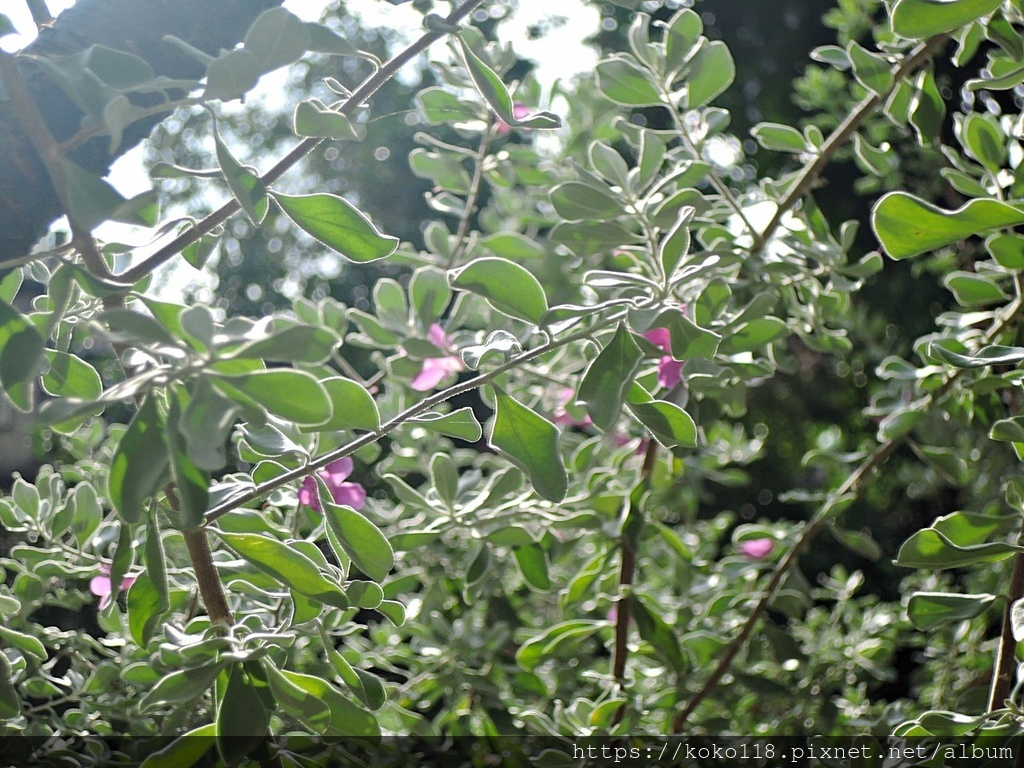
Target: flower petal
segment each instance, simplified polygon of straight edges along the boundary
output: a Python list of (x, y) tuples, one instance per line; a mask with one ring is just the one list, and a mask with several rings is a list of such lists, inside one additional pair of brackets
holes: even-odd
[(642, 336), (663, 351), (670, 351), (670, 334), (668, 328), (661, 327), (651, 329)]
[(313, 477), (306, 477), (303, 481), (298, 493), (299, 502), (304, 505), (308, 506), (317, 511), (322, 511), (321, 503), (318, 496), (316, 482)]
[(367, 495), (365, 490), (359, 483), (351, 483), (345, 482), (331, 488), (332, 497), (337, 504), (349, 506), (358, 511), (365, 505)]
[(670, 389), (680, 383), (682, 379), (682, 374), (683, 362), (675, 360), (668, 356), (664, 356), (660, 361), (658, 367), (658, 383), (666, 389)]
[(765, 558), (773, 551), (775, 542), (770, 538), (759, 538), (757, 539), (750, 539), (740, 542), (737, 547), (740, 554), (751, 559), (759, 560)]

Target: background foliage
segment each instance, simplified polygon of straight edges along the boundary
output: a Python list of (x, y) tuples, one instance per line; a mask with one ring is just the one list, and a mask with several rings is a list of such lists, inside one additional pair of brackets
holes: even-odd
[[(994, 0), (849, 0), (816, 20), (803, 2), (760, 7), (813, 49), (806, 67), (780, 55), (784, 47), (747, 4), (618, 2), (603, 6), (602, 58), (592, 76), (547, 88), (501, 32), (508, 3), (414, 3), (430, 39), (447, 38), (415, 79), (392, 79), (391, 46), (335, 7), (315, 26), (275, 7), (239, 33), (241, 47), (215, 55), (192, 50), (206, 77), (173, 84), (178, 93), (145, 150), (154, 192), (129, 201), (44, 141), (39, 148), (69, 224), (30, 254), (8, 258), (0, 288), (0, 384), (10, 405), (32, 415), (45, 463), (33, 479), (16, 476), (0, 507), (5, 538), (0, 708), (6, 734), (75, 737), (75, 760), (185, 765), (204, 759), (289, 764), (359, 748), (341, 736), (721, 734), (1011, 737), (1019, 732), (1016, 655), (1024, 572), (1018, 536), (1024, 504), (1018, 332), (1024, 260), (1019, 88), (1024, 76), (1020, 3)], [(135, 118), (138, 96), (168, 86), (132, 54), (93, 47), (81, 78), (60, 83), (85, 108), (81, 128), (115, 140)], [(295, 110), (227, 109), (265, 73), (289, 65)], [(111, 217), (157, 228), (156, 202), (185, 216), (159, 228), (156, 247), (98, 242), (90, 232)], [(183, 298), (163, 287), (166, 263), (216, 276)], [(35, 108), (17, 96), (21, 72), (0, 56), (10, 107), (27, 128)], [(276, 755), (268, 735), (317, 734)]]

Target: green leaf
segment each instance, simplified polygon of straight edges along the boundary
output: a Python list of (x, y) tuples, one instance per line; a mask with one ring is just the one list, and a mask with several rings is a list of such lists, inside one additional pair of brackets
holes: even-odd
[(914, 592), (908, 600), (907, 613), (910, 621), (919, 630), (928, 631), (944, 623), (971, 619), (985, 612), (995, 602), (995, 596), (990, 594), (979, 594), (969, 595), (949, 593), (925, 592)]
[(998, 420), (992, 426), (989, 433), (990, 439), (1003, 442), (1024, 443), (1024, 417), (1013, 417), (1011, 418)]
[(33, 406), (33, 380), (42, 361), (45, 342), (42, 336), (29, 319), (18, 312), (7, 302), (0, 300), (0, 386), (12, 404), (21, 411), (30, 412)]
[(236, 160), (220, 137), (219, 133), (215, 128), (214, 133), (217, 159), (230, 190), (251, 224), (256, 228), (262, 223), (269, 209), (269, 202), (266, 188), (259, 176), (251, 170), (243, 166)]
[(159, 492), (170, 479), (170, 460), (164, 419), (160, 412), (154, 395), (148, 395), (122, 436), (111, 460), (108, 478), (108, 497), (121, 518), (128, 523), (135, 523), (140, 519), (148, 500)]
[(725, 91), (734, 81), (736, 72), (735, 63), (725, 42), (705, 40), (697, 52), (690, 61), (686, 81), (686, 108), (695, 109), (707, 103)]
[(147, 521), (147, 538), (144, 552), (146, 567), (144, 571), (138, 575), (128, 591), (127, 602), (129, 629), (132, 639), (141, 647), (146, 647), (159, 625), (163, 615), (170, 608), (167, 580), (165, 555), (156, 515), (150, 515)]
[(244, 49), (254, 54), (259, 60), (263, 72), (269, 72), (297, 61), (310, 48), (311, 36), (306, 24), (293, 14), (282, 8), (271, 8), (258, 16), (250, 27), (244, 39)]
[(64, 158), (60, 161), (67, 188), (70, 213), (76, 224), (86, 229), (92, 230), (101, 223), (110, 219), (150, 227), (155, 223), (157, 212), (153, 191), (149, 191), (127, 200), (107, 181)]
[(216, 733), (218, 750), (227, 766), (235, 766), (262, 744), (268, 735), (269, 716), (256, 682), (247, 673), (241, 663), (231, 664), (228, 682), (224, 695), (217, 708)]
[(530, 639), (521, 646), (517, 652), (516, 659), (520, 666), (527, 670), (531, 670), (535, 668), (554, 654), (558, 647), (568, 642), (581, 640), (608, 626), (606, 621), (572, 620), (557, 624), (541, 634)]
[(99, 375), (93, 366), (76, 356), (68, 353), (47, 349), (43, 351), (50, 365), (41, 379), (42, 388), (49, 394), (56, 397), (69, 397), (85, 400), (94, 400), (102, 394), (102, 382)]
[(452, 273), (451, 283), (453, 287), (472, 292), (485, 298), (495, 309), (504, 314), (536, 324), (540, 322), (548, 307), (544, 291), (539, 281), (528, 270), (513, 262), (493, 257), (485, 257), (474, 260), (461, 269)]
[(212, 663), (174, 671), (164, 676), (143, 695), (138, 705), (140, 711), (145, 712), (151, 708), (167, 704), (174, 704), (188, 702), (205, 693), (211, 686), (225, 664), (219, 663)]
[(368, 707), (372, 710), (380, 709), (386, 702), (386, 693), (382, 682), (377, 676), (353, 667), (334, 646), (321, 624), (320, 633), (323, 647), (328, 660), (343, 681), (353, 694)]
[(960, 137), (966, 151), (976, 159), (993, 175), (998, 174), (1006, 160), (1006, 138), (995, 119), (972, 111), (966, 117), (961, 126)]
[(855, 133), (853, 139), (855, 156), (860, 166), (867, 172), (877, 176), (884, 176), (895, 170), (898, 164), (898, 155), (894, 152), (876, 148), (863, 139), (859, 133)]
[[(915, 80), (913, 96), (909, 103), (910, 111), (908, 118), (917, 135), (919, 143), (923, 146), (928, 146), (940, 138), (946, 111), (946, 105), (936, 81), (932, 67), (928, 67), (919, 73)], [(894, 90), (893, 96), (902, 89)]]
[(677, 360), (686, 360), (694, 358), (712, 359), (718, 350), (723, 338), (716, 333), (698, 326), (682, 312), (676, 309), (668, 309), (661, 313), (651, 324), (652, 329), (662, 327), (669, 329), (671, 356)]
[(635, 620), (640, 636), (656, 650), (659, 656), (663, 659), (677, 672), (683, 672), (689, 665), (680, 647), (678, 639), (674, 630), (656, 611), (649, 606), (635, 594), (628, 598), (631, 615)]
[(10, 20), (7, 15), (0, 13), (0, 37), (18, 33), (17, 29)]
[(364, 263), (387, 257), (395, 251), (399, 243), (399, 239), (380, 233), (367, 216), (342, 197), (325, 193), (297, 196), (292, 196), (274, 192), (273, 197), (288, 218), (313, 237), (350, 261)]
[(294, 684), (325, 703), (330, 711), (331, 715), (329, 728), (320, 735), (330, 738), (345, 737), (380, 737), (380, 727), (372, 714), (343, 695), (328, 682), (319, 677), (282, 670), (282, 675)]
[(410, 423), (416, 424), (428, 430), (460, 439), (467, 442), (474, 443), (480, 440), (483, 434), (481, 425), (469, 406), (444, 414), (429, 413), (413, 418)]
[(331, 712), (327, 704), (313, 693), (293, 682), (269, 660), (265, 659), (263, 664), (270, 688), (281, 710), (294, 718), (316, 733), (323, 733), (330, 726)]
[(552, 584), (549, 574), (547, 556), (543, 548), (539, 544), (534, 543), (515, 547), (513, 553), (522, 574), (527, 584), (539, 591), (550, 591)]
[(364, 126), (351, 121), (348, 116), (332, 109), (316, 99), (308, 99), (297, 104), (293, 116), (293, 131), (298, 136), (303, 137), (326, 138), (337, 141), (361, 141), (365, 138), (366, 130)]
[(228, 397), (245, 406), (255, 404), (276, 416), (303, 426), (314, 426), (326, 423), (333, 415), (332, 402), (323, 384), (312, 375), (304, 371), (285, 369), (274, 369), (257, 371), (233, 376), (214, 375), (209, 378), (216, 389)]
[(588, 157), (595, 170), (609, 183), (625, 189), (629, 183), (629, 167), (622, 155), (609, 145), (595, 140), (588, 147)]
[(596, 68), (598, 85), (603, 94), (612, 101), (620, 105), (634, 107), (662, 105), (664, 101), (660, 90), (654, 80), (653, 74), (640, 66), (633, 57), (626, 54), (618, 54), (614, 57), (601, 61)]
[[(374, 581), (380, 582), (385, 579), (394, 565), (394, 554), (390, 544), (379, 528), (352, 507), (324, 502), (325, 519), (344, 550), (359, 569)], [(321, 492), (321, 500), (326, 495)]]
[(220, 538), (240, 556), (261, 571), (273, 577), (285, 586), (322, 603), (340, 608), (347, 608), (350, 603), (339, 585), (327, 579), (315, 562), (297, 549), (271, 537), (258, 534), (217, 532)]
[(48, 657), (46, 649), (42, 642), (34, 636), (17, 631), (3, 624), (0, 624), (0, 640), (17, 649), (26, 656), (31, 658), (40, 663), (45, 662)]
[(691, 240), (689, 229), (689, 225), (695, 213), (695, 209), (691, 206), (684, 206), (679, 211), (677, 221), (667, 233), (659, 245), (659, 258), (661, 262), (664, 275), (670, 278), (681, 261), (689, 252)]
[(217, 99), (225, 102), (240, 98), (256, 86), (264, 70), (259, 58), (249, 50), (235, 49), (226, 52), (209, 62), (206, 70), (207, 86), (203, 97), (212, 100)]
[(673, 403), (652, 400), (644, 403), (628, 402), (627, 408), (652, 434), (658, 442), (667, 448), (678, 447), (696, 447), (697, 430), (692, 418), (681, 408)]
[(768, 122), (758, 124), (751, 129), (751, 134), (762, 147), (769, 150), (796, 153), (802, 153), (808, 151), (806, 139), (800, 131), (788, 125)]
[(895, 564), (904, 567), (935, 569), (943, 569), (995, 562), (1008, 558), (1017, 552), (1024, 551), (1024, 547), (1013, 545), (1001, 540), (987, 541), (990, 537), (1005, 530), (1007, 520), (962, 512), (957, 512), (938, 518), (929, 528), (916, 532), (900, 548)]
[(1024, 360), (1024, 348), (992, 345), (983, 348), (969, 355), (961, 354), (952, 349), (940, 339), (930, 343), (928, 347), (928, 353), (951, 365), (962, 368), (975, 368), (993, 365), (1015, 365)]
[(893, 192), (884, 196), (876, 205), (872, 214), (872, 227), (888, 255), (897, 260), (919, 255), (977, 234), (1024, 223), (1024, 209), (992, 199), (976, 199), (953, 211), (944, 210), (911, 195), (901, 192)]
[(474, 53), (462, 37), (456, 37), (460, 46), (464, 61), (475, 86), (501, 120), (510, 126), (537, 129), (551, 129), (560, 127), (562, 121), (555, 115), (548, 112), (539, 112), (533, 113), (524, 118), (517, 118), (514, 114), (514, 104), (508, 91), (496, 73), (481, 59)]
[(643, 353), (624, 325), (620, 323), (613, 336), (588, 368), (580, 384), (577, 394), (577, 402), (586, 409), (594, 424), (603, 431), (608, 432), (614, 427), (619, 417), (626, 394), (643, 359)]
[(157, 752), (149, 754), (139, 768), (190, 768), (202, 759), (216, 741), (216, 723), (211, 723), (182, 734), (167, 746)]
[(997, 263), (1004, 268), (1015, 271), (1024, 270), (1024, 236), (1016, 234), (996, 234), (988, 238), (985, 242), (985, 246), (988, 252)]
[(322, 363), (329, 359), (340, 342), (338, 336), (327, 328), (308, 325), (292, 325), (279, 330), (271, 330), (267, 337), (253, 340), (229, 355), (233, 358), (260, 359), (269, 361), (314, 364)]
[(315, 431), (322, 432), (352, 429), (375, 431), (380, 428), (380, 416), (375, 402), (369, 392), (357, 382), (341, 377), (332, 377), (319, 381), (327, 393), (333, 405), (333, 414), (329, 420), (315, 427)]
[(882, 555), (882, 550), (880, 546), (868, 533), (846, 529), (831, 524), (828, 529), (838, 543), (852, 552), (873, 562), (878, 561)]
[[(21, 715), (22, 703), (12, 679), (13, 675), (13, 669), (11, 663), (4, 654), (0, 653), (0, 719), (12, 719)], [(0, 21), (0, 33), (3, 33), (3, 21), (7, 21), (5, 16)]]
[(689, 8), (682, 8), (664, 25), (665, 29), (663, 40), (665, 48), (665, 68), (668, 73), (678, 72), (698, 42), (703, 31), (703, 24), (699, 14)]
[(569, 483), (558, 449), (558, 430), (553, 424), (516, 401), (499, 388), (495, 387), (495, 415), (492, 421), (488, 444), (499, 451), (527, 473), (536, 492), (548, 500), (556, 502), (563, 500)]
[(495, 255), (507, 259), (514, 260), (545, 257), (548, 253), (548, 249), (536, 241), (518, 232), (496, 232), (480, 239), (480, 243)]
[(921, 39), (954, 30), (993, 12), (1002, 5), (1002, 0), (898, 0), (891, 13), (892, 30), (904, 38), (913, 39)]
[(576, 181), (570, 181), (559, 185), (551, 190), (551, 201), (557, 213), (565, 219), (571, 221), (587, 220), (587, 221), (611, 219), (626, 214), (626, 203), (609, 189), (599, 188), (590, 184)]
[(197, 466), (190, 455), (187, 435), (181, 431), (181, 426), (184, 422), (183, 415), (187, 410), (190, 400), (182, 388), (175, 388), (172, 392), (166, 427), (168, 444), (170, 449), (171, 470), (175, 483), (178, 502), (177, 508), (172, 508), (168, 513), (174, 525), (181, 530), (195, 531), (204, 521), (204, 515), (209, 505), (211, 475)]
[(787, 329), (786, 322), (774, 316), (765, 316), (740, 324), (736, 329), (726, 334), (717, 350), (723, 354), (734, 354), (758, 349), (785, 333)]
[(576, 255), (586, 257), (633, 242), (638, 239), (617, 221), (581, 221), (579, 222), (559, 222), (552, 231), (550, 237), (556, 243), (564, 245)]
[(974, 273), (957, 271), (944, 276), (942, 282), (953, 294), (959, 304), (966, 307), (974, 307), (1009, 302), (1009, 297), (992, 278)]
[(409, 296), (412, 309), (421, 327), (425, 329), (433, 322), (439, 318), (447, 307), (451, 298), (451, 294), (446, 275), (442, 270), (432, 266), (425, 266), (416, 270), (411, 277), (409, 285)]
[(847, 54), (853, 69), (854, 76), (860, 84), (877, 95), (884, 96), (892, 86), (893, 78), (889, 65), (883, 55), (869, 51), (855, 41), (851, 41), (847, 47)]
[(478, 370), (483, 365), (501, 365), (522, 352), (522, 347), (519, 341), (513, 334), (503, 330), (498, 330), (490, 333), (483, 344), (466, 346), (459, 350), (460, 357), (467, 367), (473, 370)]

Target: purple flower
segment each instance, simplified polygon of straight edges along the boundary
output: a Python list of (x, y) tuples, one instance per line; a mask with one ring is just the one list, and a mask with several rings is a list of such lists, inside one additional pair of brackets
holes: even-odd
[[(682, 382), (682, 374), (683, 362), (675, 360), (670, 354), (661, 358), (658, 365), (658, 384), (667, 390)], [(670, 334), (668, 328), (661, 327), (652, 329), (642, 335), (664, 352), (671, 352)]]
[(555, 424), (559, 424), (565, 426), (588, 426), (593, 423), (589, 415), (585, 414), (581, 418), (569, 412), (567, 407), (574, 397), (575, 393), (572, 388), (567, 387), (560, 390), (558, 394), (558, 403), (553, 412), (553, 420)]
[(759, 560), (766, 558), (773, 551), (775, 543), (772, 538), (745, 539), (736, 546), (740, 554), (750, 559)]
[[(359, 483), (344, 482), (353, 470), (353, 462), (351, 458), (345, 457), (329, 464), (323, 469), (316, 473), (325, 483), (335, 503), (348, 506), (358, 510), (364, 506), (366, 498), (366, 491)], [(317, 490), (316, 480), (312, 476), (308, 476), (304, 480), (299, 490), (298, 496), (300, 503), (310, 507), (317, 511), (322, 513), (322, 508)]]
[[(462, 371), (465, 367), (460, 357), (456, 355), (449, 354), (434, 358), (428, 358), (424, 360), (420, 371), (410, 384), (415, 391), (429, 391), (437, 387), (448, 375)], [(430, 328), (427, 335), (430, 342), (440, 350), (447, 352), (453, 351), (453, 342), (438, 323), (433, 323)]]
[[(530, 115), (532, 109), (518, 102), (515, 102), (513, 106), (513, 116), (516, 120), (520, 120)], [(498, 136), (504, 136), (508, 134), (512, 131), (512, 126), (507, 123), (503, 120), (499, 118), (496, 124), (496, 132)]]
[[(100, 566), (101, 575), (93, 577), (90, 581), (89, 586), (90, 592), (94, 595), (101, 598), (99, 607), (101, 611), (107, 607), (113, 602), (112, 585), (110, 578), (110, 567), (104, 564)], [(130, 588), (138, 576), (127, 576), (123, 578), (119, 591), (124, 591)]]

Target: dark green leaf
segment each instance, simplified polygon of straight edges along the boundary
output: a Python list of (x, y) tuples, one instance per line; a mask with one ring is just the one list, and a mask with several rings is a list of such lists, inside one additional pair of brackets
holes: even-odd
[(907, 614), (912, 624), (921, 631), (928, 631), (944, 623), (969, 619), (984, 613), (995, 602), (995, 596), (990, 594), (980, 594), (970, 595), (932, 592), (916, 592), (908, 599)]
[(302, 723), (316, 733), (324, 733), (330, 725), (331, 713), (327, 704), (313, 693), (297, 685), (268, 660), (264, 660), (263, 664), (271, 690), (281, 710)]
[(760, 145), (766, 149), (770, 150), (797, 153), (802, 153), (808, 151), (806, 139), (800, 131), (790, 126), (776, 123), (766, 122), (758, 124), (751, 130), (751, 134)]
[(559, 646), (568, 642), (581, 640), (608, 626), (607, 622), (601, 621), (579, 620), (573, 620), (561, 623), (551, 627), (540, 635), (532, 638), (519, 647), (516, 657), (517, 661), (523, 669), (531, 670), (551, 658)]
[(242, 664), (231, 664), (227, 687), (217, 709), (217, 747), (227, 767), (236, 765), (263, 743), (268, 736), (269, 714), (255, 682), (245, 671)]
[(148, 755), (139, 768), (190, 768), (202, 759), (216, 741), (216, 723), (210, 723), (183, 734), (161, 750)]
[(476, 259), (451, 275), (451, 286), (469, 291), (483, 297), (498, 311), (513, 317), (537, 324), (547, 310), (547, 301), (541, 284), (529, 271), (515, 263), (500, 258), (487, 257)]
[(532, 543), (526, 545), (514, 547), (513, 553), (525, 581), (532, 587), (540, 591), (549, 591), (552, 585), (548, 570), (547, 556), (544, 550), (539, 544)]
[(537, 493), (547, 499), (557, 502), (563, 499), (567, 490), (568, 480), (558, 449), (558, 430), (553, 424), (516, 401), (499, 388), (495, 387), (495, 415), (492, 422), (488, 444), (499, 451), (528, 474)]
[(111, 460), (108, 481), (108, 497), (122, 519), (128, 523), (134, 523), (140, 519), (148, 500), (157, 493), (170, 479), (169, 448), (166, 437), (166, 425), (157, 405), (155, 396), (151, 395), (145, 399), (122, 436)]
[(317, 364), (328, 360), (340, 342), (339, 337), (327, 328), (307, 325), (292, 325), (279, 330), (271, 330), (267, 337), (255, 340), (232, 352), (230, 356), (238, 358), (260, 359), (269, 361)]
[(636, 594), (629, 597), (629, 605), (631, 614), (636, 622), (640, 636), (656, 650), (660, 658), (664, 659), (675, 671), (680, 672), (686, 669), (689, 665), (680, 647), (678, 639), (674, 630), (655, 610), (651, 608)]
[(628, 402), (627, 407), (631, 412), (652, 434), (659, 443), (668, 448), (680, 446), (696, 447), (697, 430), (692, 418), (680, 406), (664, 401), (652, 400), (644, 403)]
[(146, 647), (158, 626), (163, 615), (170, 607), (168, 591), (165, 556), (156, 515), (150, 515), (147, 521), (147, 538), (144, 553), (146, 569), (136, 577), (127, 594), (127, 604), (129, 628), (131, 636), (140, 647)]
[(343, 198), (325, 193), (300, 196), (290, 196), (275, 192), (274, 198), (283, 211), (294, 223), (319, 241), (351, 261), (363, 263), (385, 258), (395, 251), (399, 243), (399, 239), (380, 233), (368, 217)]
[(996, 234), (988, 238), (984, 243), (989, 253), (998, 264), (1006, 269), (1017, 271), (1024, 270), (1024, 236), (1016, 234)]
[(255, 227), (262, 223), (269, 209), (269, 202), (266, 188), (261, 179), (251, 170), (243, 166), (236, 160), (220, 137), (219, 132), (215, 130), (214, 135), (218, 161), (230, 190), (251, 224)]
[(178, 669), (164, 676), (143, 695), (138, 705), (141, 712), (157, 706), (190, 701), (206, 692), (211, 686), (224, 665), (211, 663), (186, 669)]
[(44, 341), (40, 333), (30, 321), (5, 301), (0, 300), (0, 385), (12, 404), (21, 411), (30, 412), (33, 406), (33, 380), (43, 358)]
[(209, 505), (210, 474), (197, 466), (190, 456), (187, 436), (179, 429), (184, 422), (183, 415), (188, 410), (189, 398), (181, 388), (175, 388), (171, 394), (171, 402), (166, 423), (168, 444), (170, 449), (171, 469), (176, 488), (175, 494), (178, 501), (177, 508), (172, 508), (169, 514), (175, 526), (181, 530), (195, 531), (204, 521), (204, 515)]
[(409, 296), (412, 309), (421, 327), (425, 329), (442, 315), (450, 300), (451, 293), (445, 273), (436, 267), (425, 266), (416, 270), (411, 277), (409, 285)]
[(881, 96), (885, 95), (892, 86), (893, 78), (889, 65), (885, 58), (880, 54), (869, 51), (855, 41), (851, 41), (847, 46), (847, 54), (857, 81), (867, 89)]
[(619, 417), (626, 394), (643, 359), (642, 351), (624, 325), (620, 324), (613, 336), (588, 368), (580, 384), (577, 394), (577, 402), (586, 409), (596, 427), (606, 432), (614, 427)]
[(328, 682), (319, 677), (282, 670), (282, 675), (294, 684), (325, 703), (330, 711), (331, 715), (329, 728), (320, 735), (330, 738), (347, 737), (380, 737), (380, 728), (372, 714), (343, 695)]

